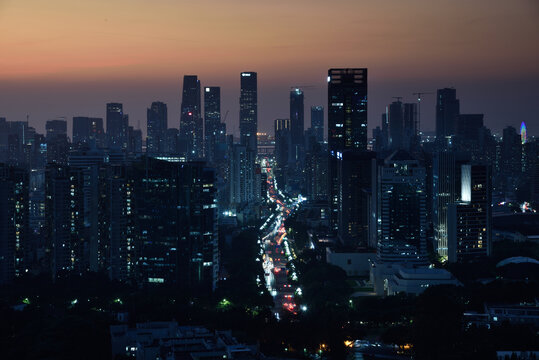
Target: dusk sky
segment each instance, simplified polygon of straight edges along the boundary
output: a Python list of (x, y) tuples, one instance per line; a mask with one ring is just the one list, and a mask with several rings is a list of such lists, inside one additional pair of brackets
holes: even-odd
[[(529, 134), (539, 135), (539, 2), (535, 0), (445, 0), (375, 1), (353, 0), (275, 0), (271, 1), (209, 0), (105, 0), (82, 1), (68, 0), (0, 0), (0, 116), (12, 121), (25, 119), (29, 115), (31, 125), (43, 133), (46, 120), (66, 116), (70, 134), (72, 116), (105, 116), (105, 103), (122, 102), (133, 126), (146, 132), (146, 108), (156, 100), (167, 103), (169, 111), (169, 127), (179, 127), (180, 97), (183, 74), (197, 74), (203, 86), (222, 86), (222, 115), (229, 111), (226, 121), (229, 132), (238, 133), (240, 71), (258, 71), (259, 101), (259, 130), (273, 133), (273, 119), (288, 117), (288, 93), (291, 86), (306, 86), (305, 123), (310, 126), (310, 105), (327, 105), (326, 76), (329, 67), (367, 67), (369, 71), (369, 129), (380, 124), (380, 115), (393, 96), (402, 96), (405, 101), (415, 101), (414, 91), (433, 92), (442, 87), (456, 87), (462, 113), (485, 113), (485, 126), (498, 133), (506, 124), (518, 127), (521, 121), (527, 121)], [(425, 95), (422, 110), (422, 130), (434, 130), (435, 95)]]

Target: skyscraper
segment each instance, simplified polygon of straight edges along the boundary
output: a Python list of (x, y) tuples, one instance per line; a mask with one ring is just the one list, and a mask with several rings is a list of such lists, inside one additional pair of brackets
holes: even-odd
[(373, 173), (376, 167), (376, 153), (369, 151), (346, 150), (339, 159), (338, 169), (340, 202), (339, 207), (338, 226), (339, 236), (344, 244), (352, 248), (366, 247), (368, 245), (369, 203), (369, 195), (372, 183)]
[(415, 159), (405, 150), (395, 150), (384, 162), (379, 168), (377, 191), (378, 195), (378, 222), (381, 231), (378, 240), (378, 258), (384, 262), (410, 262), (421, 263), (426, 260), (426, 172), (424, 167), (420, 166), (419, 161)]
[(292, 144), (294, 147), (296, 158), (300, 156), (300, 148), (302, 147), (304, 138), (304, 94), (302, 90), (298, 88), (296, 88), (290, 91), (290, 119), (292, 140)]
[(490, 167), (486, 165), (478, 165), (462, 164), (460, 174), (460, 201), (448, 205), (448, 260), (451, 262), (459, 262), (473, 260), (482, 257), (490, 256), (491, 249), (491, 201), (492, 197), (491, 192), (491, 178)]
[(15, 208), (15, 186), (14, 181), (10, 179), (9, 172), (7, 167), (1, 167), (0, 170), (0, 286), (11, 282), (15, 275), (15, 238), (16, 230), (14, 222)]
[(366, 150), (367, 146), (367, 68), (357, 68), (355, 69), (329, 69), (328, 74), (328, 130), (329, 172), (330, 219), (332, 229), (337, 232), (340, 203), (338, 164), (343, 152), (347, 150)]
[(69, 146), (67, 136), (67, 122), (64, 120), (49, 120), (46, 124), (46, 128), (47, 136), (46, 134), (47, 148), (47, 162), (50, 163), (66, 164), (67, 160), (67, 154), (69, 150)]
[(412, 151), (414, 150), (418, 150), (420, 146), (420, 137), (418, 129), (418, 107), (416, 103), (405, 103), (404, 106), (404, 147)]
[(456, 130), (457, 118), (460, 113), (460, 103), (456, 96), (456, 89), (452, 88), (446, 88), (437, 90), (436, 117), (436, 140), (440, 147), (444, 148), (448, 146), (448, 139), (446, 138), (456, 134)]
[(292, 143), (291, 128), (290, 119), (277, 119), (274, 121), (275, 135), (275, 156), (276, 166), (275, 170), (278, 186), (284, 187), (286, 183), (288, 168), (291, 161), (292, 153), (291, 155)]
[(205, 147), (205, 157), (209, 163), (214, 163), (216, 156), (217, 146), (220, 136), (221, 113), (220, 104), (220, 87), (204, 87), (204, 121), (205, 129), (204, 127)]
[(168, 126), (168, 121), (167, 104), (160, 102), (153, 102), (147, 112), (147, 136), (146, 153), (153, 155), (160, 155), (165, 152), (166, 144), (166, 134)]
[(316, 137), (316, 141), (320, 143), (324, 141), (324, 106), (311, 106), (311, 127), (314, 131), (315, 137)]
[(439, 151), (434, 158), (433, 171), (433, 219), (434, 225), (435, 247), (438, 254), (447, 260), (449, 252), (448, 245), (448, 209), (449, 205), (460, 201), (461, 191), (461, 173), (462, 165), (469, 164), (470, 160), (469, 154), (450, 151)]
[(330, 69), (328, 72), (328, 138), (329, 150), (334, 152), (355, 149), (366, 150), (367, 146), (367, 68), (358, 68), (356, 69)]
[(200, 83), (196, 75), (185, 75), (183, 81), (183, 87), (181, 108), (180, 131), (180, 141), (182, 144), (182, 149), (188, 159), (199, 159), (203, 157), (203, 124), (201, 116), (201, 106)]
[(102, 118), (78, 117), (73, 117), (73, 130), (72, 143), (76, 145), (83, 144), (92, 147), (103, 147), (103, 139), (104, 135), (103, 120)]
[(401, 101), (396, 101), (391, 103), (389, 107), (389, 136), (390, 148), (394, 150), (402, 149), (404, 146), (404, 112), (403, 105)]
[(127, 129), (125, 125), (123, 110), (123, 105), (119, 103), (108, 103), (106, 106), (106, 132), (108, 140), (108, 147), (115, 150), (122, 149), (125, 142), (125, 140)]
[(257, 111), (257, 72), (242, 72), (241, 75), (240, 106), (240, 143), (248, 148), (247, 149), (254, 151), (256, 156), (257, 150), (257, 126), (258, 122)]

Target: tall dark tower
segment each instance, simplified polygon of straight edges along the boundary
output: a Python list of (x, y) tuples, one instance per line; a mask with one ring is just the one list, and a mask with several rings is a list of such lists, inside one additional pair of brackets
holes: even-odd
[(302, 90), (298, 88), (296, 88), (290, 91), (290, 117), (291, 129), (292, 143), (295, 147), (303, 145), (304, 133), (304, 94)]
[(108, 103), (106, 106), (106, 133), (108, 140), (108, 144), (109, 148), (114, 149), (122, 149), (122, 145), (124, 144), (127, 130), (124, 125), (123, 110), (123, 105), (120, 103)]
[(147, 153), (153, 155), (158, 154), (162, 154), (165, 152), (166, 144), (166, 134), (168, 126), (167, 104), (160, 102), (153, 102), (147, 112)]
[(221, 120), (220, 99), (220, 87), (204, 87), (204, 115), (205, 129), (204, 127), (205, 135), (205, 157), (210, 163), (214, 162), (215, 158), (220, 129)]
[(257, 151), (257, 72), (242, 72), (241, 75), (240, 111), (240, 143), (256, 153)]
[(196, 75), (185, 75), (183, 82), (182, 102), (181, 107), (180, 132), (180, 139), (184, 145), (183, 149), (188, 159), (199, 159), (203, 157), (203, 125), (201, 115), (201, 106), (200, 83)]
[(403, 105), (401, 101), (396, 101), (389, 105), (389, 120), (390, 148), (395, 150), (396, 149), (403, 149), (403, 137), (404, 133), (403, 129), (404, 125), (404, 120)]
[(317, 142), (321, 143), (324, 139), (324, 110), (323, 106), (311, 106), (311, 127), (314, 131)]
[(442, 148), (446, 148), (447, 142), (446, 137), (456, 135), (456, 129), (457, 119), (460, 112), (460, 105), (459, 101), (456, 97), (456, 89), (450, 88), (446, 88), (437, 90), (436, 117), (436, 139), (438, 143)]
[(367, 68), (362, 68), (349, 69), (328, 69), (328, 128), (329, 172), (330, 220), (332, 229), (337, 233), (340, 205), (341, 201), (340, 196), (339, 161), (341, 161), (343, 152), (347, 150), (366, 150), (367, 146)]

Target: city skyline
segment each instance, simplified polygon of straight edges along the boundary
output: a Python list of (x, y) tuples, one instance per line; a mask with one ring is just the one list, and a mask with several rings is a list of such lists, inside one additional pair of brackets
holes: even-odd
[[(305, 87), (305, 106), (323, 105), (326, 94), (325, 73), (329, 67), (369, 67), (370, 76), (369, 103), (369, 131), (380, 124), (380, 115), (395, 96), (402, 96), (405, 102), (415, 102), (414, 91), (432, 92), (443, 87), (456, 87), (464, 113), (484, 113), (486, 126), (499, 133), (506, 124), (517, 127), (523, 120), (528, 124), (530, 136), (538, 134), (533, 106), (538, 96), (539, 28), (535, 20), (539, 9), (533, 2), (506, 3), (501, 1), (464, 3), (443, 2), (435, 6), (421, 0), (404, 4), (392, 2), (379, 6), (342, 0), (331, 7), (320, 1), (295, 3), (249, 4), (233, 1), (222, 4), (210, 1), (194, 4), (172, 3), (165, 1), (151, 3), (116, 1), (104, 3), (72, 4), (56, 0), (51, 7), (31, 2), (24, 3), (4, 2), (0, 5), (0, 30), (10, 37), (0, 38), (2, 48), (9, 49), (0, 61), (0, 115), (11, 121), (30, 119), (30, 124), (41, 132), (46, 121), (63, 116), (70, 120), (73, 116), (105, 117), (105, 103), (122, 102), (132, 125), (137, 128), (139, 121), (144, 132), (145, 112), (153, 101), (162, 101), (169, 107), (169, 127), (179, 128), (182, 77), (186, 74), (197, 74), (202, 86), (220, 86), (222, 90), (222, 112), (230, 111), (226, 121), (229, 132), (239, 135), (238, 74), (243, 71), (256, 71), (259, 75), (259, 130), (270, 133), (275, 119), (287, 117), (289, 89), (293, 86)], [(423, 130), (434, 130), (435, 98), (426, 94), (421, 110)], [(180, 16), (186, 12), (201, 15), (190, 18)]]

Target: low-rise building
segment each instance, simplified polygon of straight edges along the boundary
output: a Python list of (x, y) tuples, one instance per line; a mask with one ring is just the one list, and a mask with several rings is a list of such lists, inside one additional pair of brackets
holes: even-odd
[(189, 359), (257, 359), (261, 357), (255, 346), (248, 346), (240, 343), (232, 336), (230, 331), (211, 331), (204, 327), (198, 326), (180, 326), (174, 321), (158, 322), (138, 323), (135, 328), (130, 328), (126, 325), (113, 325), (110, 329), (111, 334), (112, 358), (118, 355), (123, 355), (140, 360), (150, 360), (161, 359), (166, 360)]
[(429, 268), (427, 267), (412, 268), (400, 267), (387, 282), (387, 291), (388, 295), (394, 295), (398, 293), (405, 293), (418, 295), (427, 289), (428, 287), (438, 285), (453, 285), (458, 286), (462, 284), (448, 271), (444, 269)]

